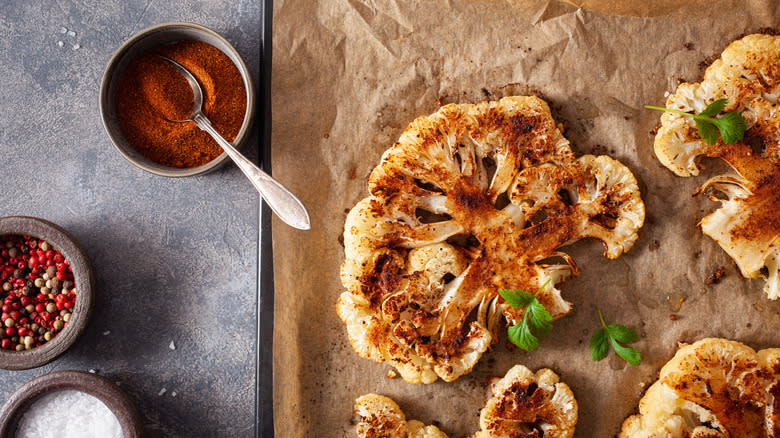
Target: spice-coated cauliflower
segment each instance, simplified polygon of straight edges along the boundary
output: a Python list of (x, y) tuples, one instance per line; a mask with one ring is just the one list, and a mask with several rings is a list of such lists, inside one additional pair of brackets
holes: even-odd
[(504, 377), (492, 385), (493, 396), (480, 413), (480, 430), (472, 438), (526, 437), (531, 438), (568, 438), (573, 436), (578, 418), (578, 405), (570, 388), (564, 383), (559, 381), (557, 374), (547, 368), (534, 373), (522, 365), (515, 365)]
[(690, 117), (667, 112), (662, 115), (654, 146), (657, 157), (664, 165), (679, 176), (686, 177), (699, 174), (698, 156), (718, 157), (727, 162), (736, 172), (711, 178), (700, 188), (699, 193), (709, 187), (720, 190), (727, 198), (722, 200), (711, 196), (712, 201), (721, 201), (721, 208), (706, 216), (700, 224), (704, 233), (713, 238), (735, 261), (746, 278), (766, 277), (767, 281), (765, 291), (771, 300), (780, 297), (780, 193), (780, 110), (777, 105), (780, 94), (780, 37), (756, 34), (747, 36), (730, 44), (718, 59), (706, 71), (701, 83), (682, 83), (675, 93), (667, 99), (666, 108), (699, 113), (715, 99), (728, 98), (727, 111), (738, 110), (747, 122), (748, 129), (742, 142), (735, 144), (725, 144), (721, 141), (714, 145), (709, 145), (701, 139)]
[(639, 414), (629, 417), (624, 423), (618, 438), (780, 438), (780, 348), (766, 349), (758, 352), (738, 342), (721, 339), (708, 338), (680, 348), (672, 359), (661, 369), (658, 381), (651, 385), (639, 405)]
[[(560, 381), (556, 374), (547, 368), (534, 373), (522, 365), (516, 365), (502, 378), (491, 385), (492, 395), (480, 413), (480, 430), (471, 438), (499, 438), (503, 437), (546, 438), (568, 438), (573, 436), (578, 417), (578, 406), (573, 394), (568, 386)], [(360, 397), (356, 402), (355, 413), (361, 417), (357, 427), (358, 437), (427, 438), (448, 438), (436, 426), (425, 426), (421, 423), (413, 420), (407, 423), (403, 413), (394, 401), (386, 397), (372, 394)]]
[(360, 418), (355, 430), (359, 438), (449, 438), (434, 425), (426, 426), (421, 422), (416, 420), (407, 420), (402, 410), (393, 400), (387, 397), (375, 394), (368, 394), (360, 397), (355, 401), (354, 411)]
[[(499, 101), (443, 106), (437, 113), (414, 120), (369, 176), (369, 196), (358, 203), (347, 216), (344, 235), (345, 259), (340, 274), (346, 290), (338, 300), (337, 312), (346, 325), (352, 346), (361, 357), (392, 364), (409, 383), (431, 383), (439, 377), (449, 382), (470, 371), (491, 343), (495, 342), (501, 314), (512, 324), (522, 319), (522, 310), (509, 307), (497, 293), (500, 288), (535, 291), (551, 280), (537, 297), (555, 319), (567, 314), (571, 308), (555, 286), (578, 271), (572, 259), (557, 249), (587, 236), (603, 240), (608, 258), (615, 258), (632, 247), (644, 219), (644, 209), (635, 178), (625, 166), (610, 157), (585, 155), (577, 159), (554, 122), (546, 102), (534, 97), (506, 97)], [(563, 262), (546, 263), (552, 256)]]

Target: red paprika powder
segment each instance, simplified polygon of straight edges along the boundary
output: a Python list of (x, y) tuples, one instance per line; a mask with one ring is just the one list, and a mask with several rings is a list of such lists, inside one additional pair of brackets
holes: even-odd
[(169, 167), (188, 168), (204, 165), (223, 153), (221, 147), (206, 133), (202, 131), (192, 122), (177, 123), (173, 120), (187, 120), (192, 113), (193, 95), (189, 85), (179, 72), (159, 55), (175, 60), (189, 70), (197, 79), (203, 91), (203, 112), (210, 120), (215, 129), (229, 142), (234, 141), (242, 125), (246, 109), (246, 90), (240, 72), (227, 55), (212, 45), (199, 41), (187, 40), (157, 47), (140, 55), (130, 62), (119, 83), (116, 98), (116, 113), (121, 130), (128, 141), (138, 152), (148, 159)]

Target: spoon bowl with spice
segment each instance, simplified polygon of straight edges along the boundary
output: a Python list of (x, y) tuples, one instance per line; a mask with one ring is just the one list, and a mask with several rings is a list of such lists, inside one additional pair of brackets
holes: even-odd
[[(165, 57), (161, 57), (177, 69), (191, 89), (192, 104), (189, 117), (177, 120), (170, 120), (176, 123), (193, 122), (196, 126), (210, 135), (223, 149), (247, 177), (279, 218), (292, 227), (303, 230), (310, 230), (310, 219), (307, 211), (301, 201), (280, 183), (266, 173), (235, 149), (214, 127), (209, 119), (203, 113), (203, 92), (197, 80), (192, 73), (176, 61)], [(186, 106), (180, 105), (176, 107), (165, 108), (166, 118), (170, 117), (179, 118), (187, 110)], [(181, 90), (175, 90), (186, 96)]]

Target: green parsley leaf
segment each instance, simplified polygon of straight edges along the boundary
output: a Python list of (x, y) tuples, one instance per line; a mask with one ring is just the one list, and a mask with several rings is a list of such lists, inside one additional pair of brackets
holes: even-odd
[(634, 342), (639, 338), (634, 330), (619, 324), (613, 324), (607, 325), (604, 320), (601, 311), (597, 307), (597, 310), (602, 327), (596, 330), (592, 336), (590, 345), (591, 355), (594, 361), (599, 361), (605, 358), (608, 353), (608, 349), (610, 345), (617, 355), (624, 360), (634, 366), (638, 366), (641, 360), (641, 354), (633, 348), (622, 345), (621, 344), (630, 344)]
[(499, 293), (504, 300), (513, 308), (522, 308), (528, 306), (536, 297), (532, 294), (523, 290), (517, 290), (499, 289)]
[(721, 113), (726, 106), (729, 100), (725, 98), (721, 98), (714, 101), (705, 108), (698, 116), (715, 116)]
[(526, 308), (526, 312), (528, 315), (529, 324), (534, 328), (534, 332), (539, 336), (545, 336), (549, 334), (553, 327), (552, 322), (553, 319), (551, 315), (542, 304), (538, 302), (535, 298), (534, 301)]
[(694, 119), (699, 135), (708, 144), (716, 144), (720, 136), (725, 144), (732, 144), (736, 143), (742, 139), (747, 128), (747, 125), (742, 115), (737, 111), (732, 111), (728, 112), (719, 118), (715, 117), (727, 106), (728, 101), (725, 97), (714, 101), (710, 104), (699, 114), (694, 114), (668, 108), (646, 105), (644, 108), (675, 113), (691, 117)]
[(619, 344), (614, 338), (610, 338), (610, 343), (612, 347), (615, 351), (617, 355), (627, 362), (634, 366), (638, 366), (641, 360), (641, 354), (637, 350), (630, 347), (626, 347)]
[(606, 329), (610, 337), (622, 343), (629, 344), (634, 343), (637, 339), (637, 333), (633, 330), (621, 325), (617, 324), (609, 324)]
[(732, 111), (725, 114), (719, 119), (714, 119), (718, 122), (714, 122), (720, 131), (724, 142), (728, 144), (733, 144), (742, 139), (747, 128), (746, 122), (739, 112), (735, 111)]
[(714, 124), (706, 123), (699, 123), (698, 120), (696, 124), (699, 135), (706, 143), (711, 145), (717, 143), (719, 136), (719, 131), (718, 127)]
[(599, 361), (605, 358), (608, 352), (608, 347), (609, 349), (607, 330), (602, 327), (594, 332), (591, 338), (590, 347), (592, 358), (595, 361)]
[(524, 323), (519, 323), (508, 328), (508, 339), (515, 345), (524, 350), (531, 352), (538, 348), (539, 344), (538, 338), (532, 334), (528, 325), (526, 322), (524, 316)]
[(518, 323), (512, 326), (508, 327), (508, 338), (510, 342), (522, 349), (528, 351), (533, 351), (540, 345), (537, 336), (546, 336), (552, 329), (552, 316), (538, 300), (536, 295), (544, 289), (551, 280), (549, 278), (534, 295), (524, 290), (516, 290), (500, 289), (499, 293), (504, 300), (513, 308), (524, 308), (522, 320)]

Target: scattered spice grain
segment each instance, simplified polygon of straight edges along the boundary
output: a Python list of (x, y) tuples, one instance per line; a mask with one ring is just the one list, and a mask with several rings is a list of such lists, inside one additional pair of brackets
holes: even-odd
[(710, 285), (719, 283), (721, 279), (725, 274), (725, 267), (721, 266), (721, 267), (717, 268), (713, 273), (709, 275), (705, 281), (705, 285)]
[(211, 161), (222, 153), (222, 149), (208, 134), (202, 131), (192, 122), (177, 123), (172, 120), (187, 120), (192, 113), (193, 94), (184, 77), (171, 65), (159, 56), (164, 56), (180, 63), (196, 77), (203, 91), (203, 112), (210, 120), (215, 129), (229, 142), (234, 141), (243, 123), (247, 103), (245, 87), (240, 72), (227, 55), (212, 45), (200, 41), (187, 40), (156, 47), (140, 55), (131, 61), (120, 80), (116, 97), (116, 113), (121, 130), (130, 144), (147, 159), (169, 167), (180, 168), (198, 167)]

